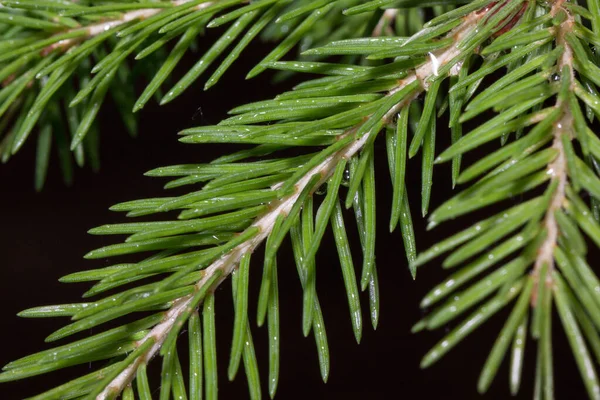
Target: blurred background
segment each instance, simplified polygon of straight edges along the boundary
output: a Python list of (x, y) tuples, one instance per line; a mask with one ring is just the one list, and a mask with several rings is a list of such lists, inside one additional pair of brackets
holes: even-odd
[[(33, 180), (35, 148), (31, 143), (7, 164), (0, 166), (0, 312), (0, 365), (50, 346), (43, 341), (47, 335), (67, 323), (66, 319), (29, 320), (16, 317), (17, 312), (33, 306), (77, 302), (88, 284), (60, 284), (57, 278), (73, 272), (111, 265), (113, 260), (84, 260), (82, 256), (92, 249), (119, 242), (120, 238), (87, 235), (86, 230), (102, 224), (125, 221), (125, 216), (107, 210), (114, 203), (141, 198), (173, 195), (161, 189), (165, 181), (142, 176), (145, 171), (164, 165), (207, 162), (218, 156), (234, 150), (234, 146), (186, 145), (177, 142), (177, 132), (185, 128), (219, 122), (230, 108), (250, 101), (267, 99), (293, 85), (294, 81), (273, 85), (268, 72), (247, 82), (243, 78), (247, 71), (267, 53), (268, 47), (255, 44), (216, 87), (204, 92), (200, 81), (174, 102), (162, 107), (152, 102), (139, 114), (139, 137), (133, 139), (127, 135), (115, 106), (110, 102), (100, 111), (101, 143), (101, 169), (99, 173), (77, 169), (71, 188), (62, 183), (56, 153), (52, 158), (48, 181), (42, 193), (35, 193)], [(327, 385), (321, 381), (313, 336), (304, 339), (301, 330), (301, 290), (289, 243), (284, 244), (278, 259), (281, 303), (281, 372), (277, 399), (376, 399), (385, 397), (411, 399), (509, 399), (507, 361), (503, 363), (489, 394), (481, 397), (476, 391), (476, 383), (482, 366), (507, 315), (506, 310), (488, 322), (439, 362), (426, 371), (419, 368), (421, 357), (452, 328), (412, 335), (409, 328), (424, 315), (418, 304), (425, 293), (448, 274), (437, 260), (419, 270), (416, 282), (409, 275), (400, 232), (388, 233), (391, 189), (383, 140), (376, 143), (378, 223), (377, 257), (381, 294), (381, 312), (377, 331), (370, 326), (367, 295), (363, 297), (364, 330), (361, 344), (357, 346), (352, 332), (344, 288), (334, 244), (329, 229), (317, 258), (317, 284), (330, 346), (331, 371)], [(224, 284), (217, 292), (216, 304), (220, 399), (247, 398), (246, 378), (241, 368), (235, 381), (227, 382), (226, 372), (232, 335), (232, 311), (230, 285)], [(557, 399), (585, 399), (586, 395), (560, 323), (554, 316), (554, 347)], [(420, 160), (418, 155), (409, 165), (409, 190), (419, 251), (424, 250), (441, 238), (475, 221), (475, 214), (426, 232), (425, 222), (420, 216)], [(0, 398), (9, 400), (25, 398), (55, 386), (94, 367), (84, 365), (22, 381), (0, 385)], [(451, 195), (450, 171), (446, 164), (435, 170), (432, 210)], [(265, 396), (268, 359), (266, 328), (252, 328)], [(528, 341), (523, 383), (517, 399), (530, 399), (533, 392), (535, 343)], [(253, 265), (250, 304), (255, 308), (260, 277), (259, 255)], [(177, 77), (195, 62), (198, 54), (190, 54), (178, 67)], [(448, 144), (449, 133), (440, 122), (438, 150)], [(472, 159), (490, 150), (483, 148), (468, 157)], [(158, 362), (154, 362), (154, 373), (161, 368)], [(349, 223), (348, 231), (355, 232), (355, 227)], [(359, 244), (355, 234), (351, 243)]]

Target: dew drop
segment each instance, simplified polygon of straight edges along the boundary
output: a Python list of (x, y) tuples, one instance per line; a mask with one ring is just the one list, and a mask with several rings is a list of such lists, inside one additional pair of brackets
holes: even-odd
[(343, 178), (341, 184), (344, 186), (349, 186), (349, 184), (351, 176), (349, 167), (347, 166), (344, 171)]

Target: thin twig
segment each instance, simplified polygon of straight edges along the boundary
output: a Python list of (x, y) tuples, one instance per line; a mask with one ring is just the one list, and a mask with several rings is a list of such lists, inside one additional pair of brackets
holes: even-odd
[(390, 25), (393, 23), (396, 18), (399, 11), (398, 9), (387, 9), (382, 15), (373, 31), (372, 36), (377, 37), (382, 36), (384, 33), (392, 35), (393, 31)]
[[(133, 10), (122, 14), (119, 18), (115, 19), (106, 20), (79, 28), (74, 28), (66, 32), (83, 31), (88, 31), (84, 36), (59, 41), (48, 46), (41, 51), (41, 55), (46, 55), (58, 50), (65, 51), (84, 40), (89, 39), (109, 30), (134, 20), (143, 20), (151, 17), (165, 10), (164, 8), (153, 8), (149, 9), (145, 9)], [(214, 2), (208, 1), (192, 7), (192, 10), (200, 10), (209, 7)], [(176, 7), (189, 2), (192, 0), (175, 0), (171, 3)]]
[[(544, 219), (544, 225), (546, 232), (546, 236), (539, 249), (532, 273), (534, 280), (534, 288), (531, 301), (532, 305), (536, 306), (539, 283), (539, 275), (543, 267), (547, 267), (545, 285), (553, 286), (552, 273), (555, 266), (554, 253), (557, 243), (559, 231), (558, 224), (555, 217), (555, 212), (563, 208), (566, 197), (566, 189), (568, 181), (568, 172), (565, 151), (562, 141), (563, 134), (572, 137), (574, 122), (572, 114), (563, 99), (559, 97), (555, 107), (561, 110), (562, 115), (552, 128), (553, 142), (552, 147), (558, 151), (558, 155), (548, 166), (548, 173), (552, 175), (552, 180), (558, 183), (551, 200)], [(574, 82), (573, 50), (565, 39), (565, 35), (573, 29), (574, 19), (568, 11), (562, 8), (564, 1), (558, 0), (551, 10), (553, 16), (560, 10), (564, 10), (568, 17), (558, 28), (556, 32), (556, 41), (558, 45), (562, 45), (564, 50), (558, 61), (558, 71), (562, 72), (564, 67), (569, 67), (570, 77), (561, 77), (570, 80), (572, 86)]]

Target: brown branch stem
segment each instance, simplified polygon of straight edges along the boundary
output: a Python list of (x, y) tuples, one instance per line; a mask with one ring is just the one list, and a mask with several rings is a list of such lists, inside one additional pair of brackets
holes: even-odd
[[(568, 135), (571, 140), (574, 123), (572, 114), (563, 99), (559, 97), (555, 107), (561, 110), (562, 114), (552, 128), (553, 142), (552, 147), (558, 151), (557, 157), (547, 166), (548, 173), (552, 175), (552, 181), (558, 183), (550, 201), (543, 223), (546, 232), (546, 236), (538, 251), (532, 274), (534, 281), (534, 288), (531, 301), (532, 306), (536, 306), (539, 289), (539, 276), (543, 267), (548, 267), (544, 284), (550, 287), (553, 285), (552, 272), (555, 268), (554, 253), (558, 241), (559, 229), (555, 216), (555, 212), (563, 208), (566, 197), (566, 189), (568, 182), (568, 172), (565, 151), (562, 141), (563, 135)], [(575, 22), (572, 15), (561, 6), (565, 1), (557, 0), (551, 11), (552, 16), (562, 9), (569, 17), (556, 29), (556, 44), (563, 46), (564, 50), (557, 63), (557, 72), (562, 72), (567, 66), (571, 76), (561, 79), (569, 79), (572, 86), (574, 81), (574, 71), (573, 50), (565, 38), (566, 34), (572, 31)]]
[(396, 18), (399, 11), (398, 9), (387, 9), (383, 14), (379, 20), (373, 31), (372, 36), (377, 37), (381, 36), (385, 34), (393, 35), (393, 28), (392, 30), (391, 25)]
[[(48, 46), (41, 50), (41, 55), (46, 55), (58, 50), (65, 51), (84, 40), (92, 38), (106, 31), (122, 25), (131, 21), (138, 20), (143, 20), (151, 17), (165, 10), (164, 8), (151, 8), (149, 9), (142, 9), (129, 11), (122, 14), (119, 18), (106, 20), (85, 26), (85, 27), (71, 29), (66, 32), (82, 31), (86, 31), (86, 34), (82, 36), (59, 41)], [(192, 10), (201, 10), (213, 4), (211, 0), (192, 7)], [(190, 0), (173, 0), (172, 3), (176, 7), (192, 1)], [(64, 34), (65, 32), (60, 32)]]

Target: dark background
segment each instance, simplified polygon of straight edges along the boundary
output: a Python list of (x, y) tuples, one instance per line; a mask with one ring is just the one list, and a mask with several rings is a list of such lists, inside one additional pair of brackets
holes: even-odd
[[(49, 179), (42, 193), (36, 194), (33, 189), (34, 147), (33, 140), (10, 162), (0, 168), (1, 195), (0, 200), (0, 305), (0, 364), (49, 347), (42, 339), (68, 321), (64, 319), (30, 320), (15, 317), (17, 312), (33, 306), (76, 302), (89, 285), (83, 284), (61, 284), (56, 280), (65, 274), (112, 264), (113, 260), (86, 261), (81, 257), (89, 250), (117, 242), (118, 238), (90, 236), (85, 231), (101, 224), (125, 221), (124, 216), (109, 211), (108, 207), (121, 201), (172, 194), (162, 190), (163, 181), (142, 176), (144, 172), (155, 167), (173, 164), (206, 162), (233, 149), (226, 146), (180, 144), (175, 135), (181, 128), (218, 123), (230, 108), (253, 100), (266, 99), (289, 87), (289, 83), (274, 87), (267, 73), (247, 82), (242, 79), (251, 64), (259, 60), (269, 48), (255, 45), (225, 76), (225, 80), (208, 92), (202, 92), (200, 82), (176, 101), (163, 107), (151, 103), (140, 114), (140, 136), (136, 139), (128, 138), (114, 105), (109, 102), (100, 114), (102, 169), (96, 175), (88, 169), (76, 170), (74, 186), (63, 186), (54, 153)], [(289, 246), (284, 246), (279, 257), (282, 340), (280, 384), (277, 395), (278, 399), (323, 398), (369, 399), (383, 397), (437, 399), (509, 399), (507, 362), (503, 364), (489, 394), (481, 396), (476, 393), (476, 384), (481, 368), (506, 317), (506, 311), (493, 318), (429, 370), (419, 370), (420, 358), (445, 334), (443, 330), (412, 335), (409, 328), (423, 315), (418, 306), (423, 295), (447, 274), (436, 261), (420, 269), (416, 282), (410, 278), (399, 231), (389, 234), (387, 229), (390, 209), (391, 192), (384, 152), (384, 142), (377, 142), (378, 229), (377, 252), (381, 292), (381, 315), (378, 329), (374, 332), (369, 322), (367, 295), (363, 299), (364, 331), (361, 345), (357, 345), (352, 332), (344, 288), (333, 242), (329, 230), (318, 256), (318, 289), (327, 328), (331, 358), (331, 373), (327, 385), (321, 382), (313, 336), (304, 339), (301, 332), (301, 291)], [(220, 396), (224, 399), (247, 397), (245, 376), (241, 370), (233, 384), (226, 381), (226, 374), (231, 338), (231, 297), (229, 285), (222, 285), (217, 296), (217, 337), (219, 349)], [(557, 398), (584, 399), (586, 395), (559, 321), (555, 315), (554, 344)], [(420, 161), (418, 157), (409, 166), (409, 186), (419, 250), (423, 250), (444, 236), (474, 221), (474, 215), (448, 224), (428, 234), (420, 214)], [(20, 399), (43, 391), (85, 372), (88, 367), (84, 365), (50, 374), (0, 386), (0, 399)], [(535, 343), (528, 341), (524, 375), (519, 399), (530, 399), (533, 391)], [(450, 174), (446, 165), (435, 171), (433, 209), (451, 194)], [(266, 398), (267, 355), (266, 328), (252, 328)], [(256, 304), (259, 273), (256, 269), (251, 294), (251, 304)], [(441, 128), (438, 134), (442, 146), (448, 142), (449, 132)], [(184, 59), (181, 69), (191, 66), (197, 56), (192, 55)]]

